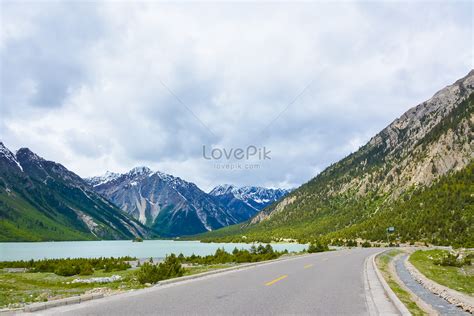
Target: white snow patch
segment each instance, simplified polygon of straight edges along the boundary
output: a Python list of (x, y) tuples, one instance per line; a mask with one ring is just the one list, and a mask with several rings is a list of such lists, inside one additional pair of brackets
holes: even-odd
[(21, 171), (23, 172), (23, 169), (19, 162), (17, 160), (13, 153), (0, 142), (0, 154), (10, 161), (16, 164)]

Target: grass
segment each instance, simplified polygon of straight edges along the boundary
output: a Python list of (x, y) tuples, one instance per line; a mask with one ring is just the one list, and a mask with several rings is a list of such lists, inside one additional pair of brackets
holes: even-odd
[(441, 266), (434, 264), (434, 260), (440, 258), (448, 253), (446, 250), (437, 250), (419, 251), (421, 250), (415, 252), (410, 256), (409, 261), (424, 275), (428, 278), (440, 284), (463, 293), (473, 296), (474, 294), (474, 266), (463, 266), (462, 268), (447, 266)]
[[(118, 292), (147, 287), (138, 282), (134, 276), (136, 270), (132, 269), (121, 271), (105, 272), (102, 270), (95, 271), (93, 275), (85, 276), (77, 276), (67, 277), (59, 276), (53, 273), (11, 273), (5, 272), (0, 269), (0, 308), (17, 308), (30, 303), (47, 301), (80, 295), (97, 288), (108, 289), (113, 292)], [(237, 264), (229, 264), (198, 265), (186, 267), (184, 275), (191, 275), (209, 271), (231, 267)], [(95, 277), (107, 277), (113, 275), (118, 275), (123, 276), (121, 280), (109, 283), (94, 283), (90, 284), (78, 283), (69, 283), (78, 278), (85, 279)]]
[(392, 261), (395, 256), (403, 252), (400, 250), (391, 250), (381, 254), (377, 256), (376, 261), (378, 267), (387, 283), (400, 300), (414, 316), (419, 315), (427, 315), (411, 298), (410, 293), (405, 290), (398, 284), (390, 271), (389, 266), (390, 261)]
[[(126, 290), (140, 288), (144, 287), (134, 280), (132, 269), (125, 271), (117, 271), (106, 273), (102, 271), (96, 271), (93, 275), (87, 276), (77, 276), (67, 277), (59, 276), (53, 273), (11, 273), (0, 271), (0, 307), (16, 308), (28, 303), (40, 302), (84, 294), (86, 292), (95, 288), (108, 288), (112, 290)], [(85, 278), (111, 276), (112, 275), (118, 275), (122, 276), (122, 280), (116, 282), (106, 283), (94, 283), (90, 284), (78, 283), (69, 283), (77, 278)]]

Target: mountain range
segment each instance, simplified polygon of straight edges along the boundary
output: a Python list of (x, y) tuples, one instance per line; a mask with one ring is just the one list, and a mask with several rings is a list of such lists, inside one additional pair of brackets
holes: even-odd
[(286, 191), (251, 187), (238, 188), (234, 187), (225, 194), (219, 194), (220, 186), (215, 188), (211, 194), (205, 193), (194, 184), (174, 176), (151, 170), (146, 167), (137, 167), (124, 174), (107, 172), (104, 176), (84, 179), (55, 162), (46, 160), (26, 148), (21, 148), (14, 154), (0, 141), (0, 240), (7, 241), (64, 240), (105, 239), (130, 239), (136, 237), (148, 238), (153, 236), (172, 237), (201, 233), (241, 222), (248, 219), (265, 206), (283, 196)]
[(123, 212), (113, 204), (96, 193), (83, 179), (60, 164), (43, 159), (27, 148), (21, 148), (16, 153), (12, 152), (0, 141), (0, 240), (5, 241), (81, 240), (94, 239), (130, 239), (136, 237), (148, 238), (153, 235), (149, 229)]
[(200, 236), (200, 239), (228, 241), (269, 240), (289, 237), (304, 240), (316, 239), (360, 238), (375, 240), (387, 240), (386, 228), (390, 226), (395, 228), (394, 238), (401, 241), (424, 240), (431, 243), (474, 247), (474, 186), (473, 179), (474, 137), (474, 69), (468, 75), (436, 93), (432, 98), (410, 109), (376, 135), (365, 145), (345, 158), (331, 165), (318, 175), (277, 202), (272, 204), (244, 223)]
[(288, 191), (280, 189), (270, 189), (255, 187), (247, 187), (239, 188), (228, 185), (219, 186), (213, 189), (209, 194), (201, 190), (194, 184), (177, 177), (144, 167), (137, 167), (124, 174), (108, 172), (104, 175), (86, 179), (87, 183), (98, 193), (118, 206), (125, 212), (135, 218), (161, 236), (170, 237), (195, 234), (213, 230), (247, 220), (264, 207), (284, 196)]

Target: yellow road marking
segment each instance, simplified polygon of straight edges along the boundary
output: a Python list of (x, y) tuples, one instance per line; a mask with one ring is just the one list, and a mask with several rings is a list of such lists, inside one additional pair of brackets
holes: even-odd
[(289, 276), (287, 275), (283, 275), (269, 282), (265, 283), (266, 286), (268, 286), (272, 285), (277, 282), (286, 278), (287, 277)]
[(313, 264), (308, 264), (304, 266), (305, 269), (309, 268), (313, 266)]

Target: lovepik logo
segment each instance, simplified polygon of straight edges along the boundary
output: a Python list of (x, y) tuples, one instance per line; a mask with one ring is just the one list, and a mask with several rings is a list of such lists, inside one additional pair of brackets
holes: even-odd
[(202, 154), (204, 159), (209, 160), (219, 160), (223, 159), (230, 160), (271, 160), (270, 153), (272, 152), (265, 147), (259, 147), (252, 145), (250, 145), (244, 148), (239, 147), (235, 148), (231, 148), (217, 147), (206, 148), (206, 145), (203, 145), (202, 150)]

